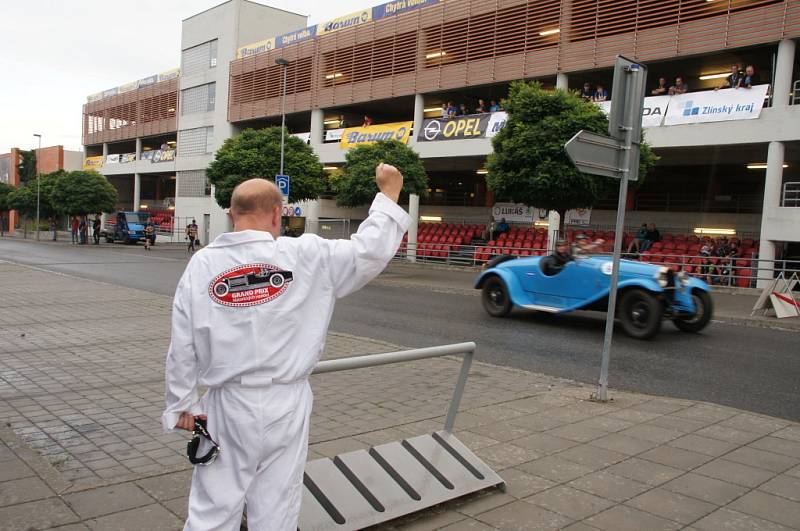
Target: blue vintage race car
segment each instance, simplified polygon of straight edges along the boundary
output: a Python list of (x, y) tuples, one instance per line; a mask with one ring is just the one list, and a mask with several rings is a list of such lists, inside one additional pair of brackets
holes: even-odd
[[(481, 289), (484, 309), (492, 316), (500, 317), (507, 315), (514, 306), (529, 310), (562, 313), (578, 310), (607, 311), (612, 263), (611, 256), (576, 257), (556, 273), (547, 265), (548, 257), (528, 257), (515, 259), (511, 256), (505, 255), (490, 261), (475, 283), (475, 289)], [(669, 319), (683, 332), (700, 332), (712, 318), (713, 306), (708, 285), (700, 280), (664, 267), (633, 261), (621, 260), (618, 290), (617, 316), (626, 334), (644, 340), (653, 337), (659, 330), (663, 319)]]

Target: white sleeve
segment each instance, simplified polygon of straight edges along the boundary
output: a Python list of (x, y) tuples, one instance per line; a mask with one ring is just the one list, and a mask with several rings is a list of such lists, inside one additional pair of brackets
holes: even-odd
[(407, 229), (411, 222), (409, 215), (393, 201), (381, 193), (377, 193), (369, 211), (369, 217), (361, 223), (357, 232), (348, 240), (322, 240), (327, 247), (329, 273), (335, 296), (341, 298), (359, 289), (379, 274), (395, 254)]
[(177, 287), (173, 303), (172, 316), (171, 341), (166, 359), (166, 371), (165, 375), (166, 389), (165, 397), (166, 407), (162, 417), (162, 424), (165, 431), (173, 430), (183, 412), (190, 411), (199, 399), (197, 387), (197, 359), (193, 339), (193, 327), (191, 315), (190, 273), (186, 271), (182, 277)]

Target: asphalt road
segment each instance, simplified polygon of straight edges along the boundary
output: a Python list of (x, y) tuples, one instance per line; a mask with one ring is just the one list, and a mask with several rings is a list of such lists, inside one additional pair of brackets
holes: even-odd
[[(591, 383), (598, 377), (604, 323), (602, 314), (578, 313), (560, 316), (546, 314), (516, 313), (506, 319), (490, 319), (483, 311), (478, 297), (451, 278), (437, 286), (419, 282), (400, 268), (382, 276), (361, 291), (339, 302), (332, 320), (331, 330), (417, 347), (473, 340), (479, 345), (478, 360)], [(800, 332), (713, 323), (700, 335), (684, 334), (665, 322), (661, 335), (646, 343), (615, 334), (610, 371), (611, 387), (651, 394), (702, 400), (800, 421)], [(182, 249), (159, 247), (147, 254), (141, 247), (117, 245), (85, 246), (55, 245), (0, 239), (0, 259), (163, 294), (172, 294), (188, 257)]]

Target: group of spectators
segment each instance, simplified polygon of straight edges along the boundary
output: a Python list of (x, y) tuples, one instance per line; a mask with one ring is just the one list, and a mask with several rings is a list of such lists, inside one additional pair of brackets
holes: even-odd
[(728, 284), (731, 279), (731, 269), (735, 263), (735, 259), (741, 257), (741, 252), (736, 241), (729, 241), (726, 237), (722, 237), (710, 242), (708, 242), (703, 245), (699, 253), (703, 260), (700, 269), (700, 275), (708, 284), (719, 285)]
[(609, 98), (609, 92), (600, 84), (598, 84), (593, 88), (591, 84), (585, 81), (580, 93), (581, 98), (587, 101), (600, 102), (607, 101)]
[[(71, 243), (74, 244), (84, 245), (88, 243), (89, 237), (89, 228), (91, 225), (92, 231), (92, 237), (95, 245), (99, 245), (101, 225), (101, 219), (98, 213), (93, 220), (89, 220), (87, 216), (73, 216), (70, 220)], [(52, 240), (56, 242), (58, 229), (56, 219), (51, 217), (50, 224), (50, 230), (52, 233)]]
[[(733, 88), (751, 88), (756, 85), (760, 84), (760, 79), (753, 65), (748, 65), (743, 72), (738, 64), (731, 65), (731, 74), (726, 77), (724, 82), (719, 86), (714, 88), (714, 90)], [(651, 91), (651, 95), (655, 96), (683, 94), (688, 92), (689, 88), (683, 77), (679, 75), (675, 79), (674, 83), (668, 86), (667, 79), (665, 76), (659, 76), (658, 85)]]
[(628, 245), (627, 253), (632, 254), (634, 251), (638, 253), (646, 251), (650, 249), (654, 243), (661, 240), (661, 235), (654, 223), (643, 223), (642, 225), (635, 235), (633, 241)]
[(479, 114), (502, 111), (503, 109), (502, 105), (495, 100), (490, 100), (488, 105), (484, 99), (479, 99), (474, 109), (470, 109), (465, 103), (461, 103), (458, 105), (451, 101), (442, 104), (442, 112), (441, 117), (444, 119), (451, 119), (460, 116), (474, 114)]

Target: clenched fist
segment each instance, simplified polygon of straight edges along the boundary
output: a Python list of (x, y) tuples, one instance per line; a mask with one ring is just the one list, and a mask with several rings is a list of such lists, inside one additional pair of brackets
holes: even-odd
[(382, 163), (376, 167), (376, 182), (379, 189), (384, 195), (396, 202), (398, 201), (403, 185), (403, 175), (393, 166), (388, 164)]

